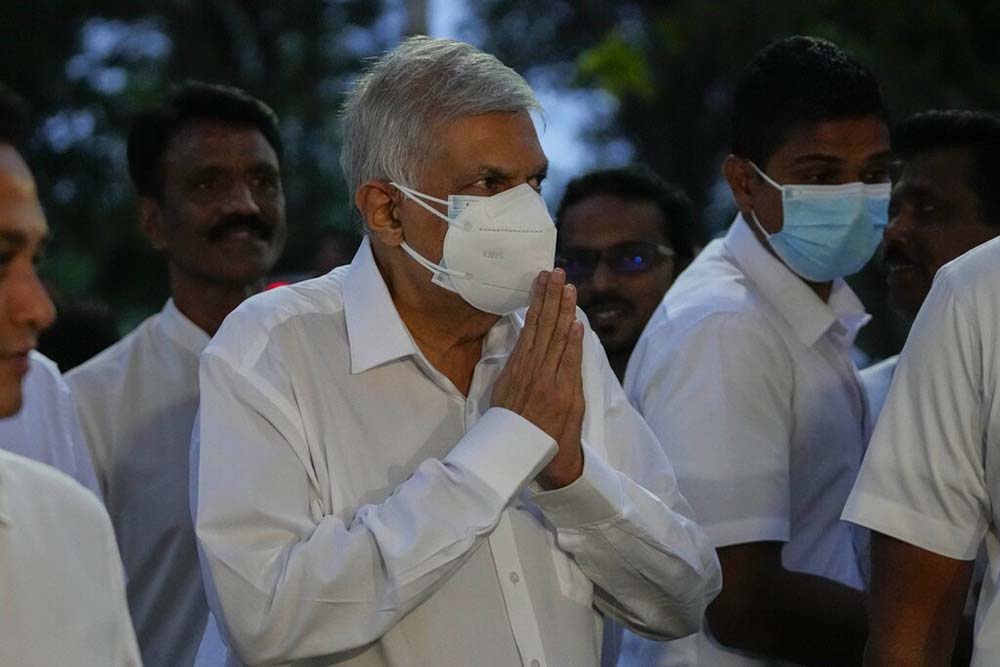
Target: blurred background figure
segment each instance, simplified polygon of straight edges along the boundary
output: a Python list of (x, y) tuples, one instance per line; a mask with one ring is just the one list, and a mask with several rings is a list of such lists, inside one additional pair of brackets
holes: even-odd
[[(919, 113), (904, 120), (894, 132), (893, 148), (899, 162), (890, 204), (889, 223), (884, 235), (880, 256), (885, 276), (889, 304), (907, 323), (914, 320), (930, 289), (935, 273), (946, 263), (1000, 234), (1000, 192), (995, 185), (1000, 182), (1000, 116), (992, 113), (964, 110), (946, 110)], [(880, 415), (898, 360), (895, 355), (861, 372), (874, 419)]]
[(149, 317), (125, 338), (67, 375), (118, 539), (128, 578), (128, 600), (146, 667), (180, 667), (193, 664), (208, 616), (189, 507), (189, 455), (191, 434), (198, 403), (198, 356), (227, 315), (248, 296), (256, 292), (283, 250), (286, 236), (285, 204), (281, 167), (283, 145), (273, 110), (241, 89), (190, 81), (134, 119), (128, 142), (129, 169), (139, 199), (139, 225), (151, 246), (167, 258), (171, 296), (158, 314)]
[(557, 264), (566, 270), (568, 281), (578, 288), (578, 302), (604, 346), (613, 370), (621, 382), (631, 353), (648, 320), (677, 275), (689, 264), (706, 239), (696, 219), (691, 201), (678, 187), (665, 182), (644, 166), (634, 166), (590, 172), (569, 182), (557, 212), (558, 241)]

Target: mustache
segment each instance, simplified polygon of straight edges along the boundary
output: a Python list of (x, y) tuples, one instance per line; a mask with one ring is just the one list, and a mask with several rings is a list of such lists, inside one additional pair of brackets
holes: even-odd
[(222, 218), (208, 230), (208, 240), (213, 241), (221, 240), (226, 234), (238, 229), (247, 229), (259, 237), (267, 241), (271, 240), (274, 233), (273, 226), (264, 221), (262, 217), (255, 215), (231, 214)]
[(883, 270), (888, 269), (891, 265), (899, 263), (913, 263), (913, 259), (909, 255), (901, 246), (895, 243), (891, 243), (882, 246), (879, 252), (879, 265)]
[(616, 308), (626, 312), (632, 311), (633, 307), (632, 302), (618, 295), (605, 295), (596, 295), (589, 299), (586, 305), (581, 307), (585, 312), (605, 308)]

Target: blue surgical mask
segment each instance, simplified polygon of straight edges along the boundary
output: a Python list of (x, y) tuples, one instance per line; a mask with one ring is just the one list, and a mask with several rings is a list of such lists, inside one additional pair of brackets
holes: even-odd
[(869, 184), (858, 182), (832, 186), (822, 185), (783, 185), (776, 183), (752, 162), (750, 163), (765, 181), (782, 193), (783, 225), (781, 231), (768, 235), (751, 211), (753, 222), (765, 235), (774, 251), (791, 270), (804, 279), (814, 282), (828, 282), (860, 271), (876, 251), (887, 223), (891, 185), (887, 183)]

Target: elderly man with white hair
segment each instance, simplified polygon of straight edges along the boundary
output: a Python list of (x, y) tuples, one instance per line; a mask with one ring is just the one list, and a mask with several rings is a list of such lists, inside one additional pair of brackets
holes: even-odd
[(416, 36), (376, 61), (350, 94), (344, 109), (343, 169), (367, 235), (352, 263), (322, 277), (253, 297), (230, 315), (201, 358), (201, 425), (196, 431), (196, 526), (212, 608), (235, 656), (249, 664), (583, 667), (615, 658), (602, 648), (605, 619), (614, 619), (647, 636), (670, 639), (697, 631), (704, 608), (720, 588), (719, 563), (678, 490), (669, 464), (646, 424), (629, 405), (596, 338), (576, 310), (576, 293), (561, 270), (552, 270), (556, 231), (539, 192), (547, 167), (530, 114), (539, 105), (526, 81), (498, 60), (465, 44)]

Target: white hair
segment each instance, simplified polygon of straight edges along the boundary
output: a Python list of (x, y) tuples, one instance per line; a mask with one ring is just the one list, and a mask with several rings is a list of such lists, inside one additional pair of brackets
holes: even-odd
[(415, 187), (424, 161), (432, 151), (437, 128), (461, 118), (495, 112), (541, 111), (541, 106), (524, 78), (491, 55), (458, 41), (416, 36), (408, 38), (374, 62), (349, 93), (342, 109), (343, 138), (340, 162), (351, 197), (366, 180), (385, 179)]

